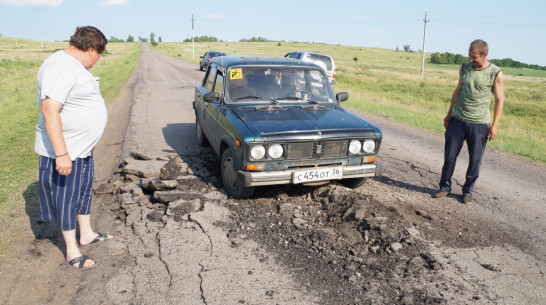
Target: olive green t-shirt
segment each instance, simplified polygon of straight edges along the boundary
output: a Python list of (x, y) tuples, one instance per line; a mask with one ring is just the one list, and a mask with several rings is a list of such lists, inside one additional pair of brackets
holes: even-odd
[(462, 64), (462, 89), (459, 97), (455, 104), (452, 112), (454, 117), (462, 121), (467, 123), (486, 124), (490, 124), (490, 114), (489, 107), (493, 94), (493, 89), (496, 78), (501, 69), (495, 65), (490, 63), (488, 67), (481, 70), (476, 70), (469, 61)]

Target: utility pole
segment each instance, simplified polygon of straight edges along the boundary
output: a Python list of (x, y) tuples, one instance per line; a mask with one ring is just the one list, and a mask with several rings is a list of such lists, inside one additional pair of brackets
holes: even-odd
[(427, 12), (425, 12), (424, 27), (424, 34), (423, 41), (422, 56), (421, 73), (421, 77), (423, 77), (424, 71), (425, 49), (426, 41), (426, 34), (427, 22), (431, 21), (428, 19), (427, 18)]
[(43, 33), (40, 34), (41, 40), (41, 45), (42, 51), (44, 49), (43, 38)]
[(194, 16), (192, 13), (192, 20), (191, 18), (192, 24), (192, 60), (196, 59), (195, 58), (195, 54), (194, 41), (194, 24), (195, 18), (194, 20)]

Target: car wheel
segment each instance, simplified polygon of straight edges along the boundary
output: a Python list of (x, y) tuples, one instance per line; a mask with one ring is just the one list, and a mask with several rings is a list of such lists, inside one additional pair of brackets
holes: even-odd
[(237, 178), (237, 171), (235, 167), (235, 160), (233, 156), (230, 148), (226, 148), (222, 154), (221, 163), (221, 173), (222, 181), (227, 192), (235, 198), (240, 199), (248, 198), (252, 196), (254, 192), (254, 187), (246, 187), (240, 183)]
[(366, 182), (366, 178), (351, 178), (349, 179), (343, 179), (339, 182), (343, 185), (349, 188), (353, 188), (351, 189), (357, 188), (361, 186)]
[(200, 63), (200, 68), (199, 66), (200, 71), (203, 71), (203, 67)]
[(197, 141), (200, 146), (208, 146), (209, 144), (208, 140), (202, 130), (200, 124), (198, 120), (196, 119), (195, 127), (196, 129)]

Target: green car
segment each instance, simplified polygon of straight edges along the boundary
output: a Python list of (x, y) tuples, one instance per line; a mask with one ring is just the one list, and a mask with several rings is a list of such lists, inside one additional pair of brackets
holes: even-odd
[(227, 192), (235, 198), (247, 198), (252, 196), (256, 186), (287, 184), (321, 184), (336, 180), (346, 186), (355, 188), (361, 186), (367, 177), (380, 176), (382, 166), (375, 161), (383, 138), (379, 128), (341, 107), (340, 103), (349, 97), (345, 91), (334, 96), (324, 69), (314, 63), (288, 58), (243, 56), (225, 56), (211, 60), (202, 83), (196, 86), (193, 106), (195, 110), (197, 138), (200, 145), (210, 145), (220, 159), (222, 181)]

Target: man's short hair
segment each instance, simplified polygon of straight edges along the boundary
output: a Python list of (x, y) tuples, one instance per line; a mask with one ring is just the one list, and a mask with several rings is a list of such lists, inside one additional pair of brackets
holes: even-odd
[(100, 30), (95, 27), (91, 26), (84, 26), (82, 27), (77, 27), (74, 35), (70, 39), (69, 44), (83, 51), (93, 48), (100, 54), (104, 52), (106, 45), (108, 41), (104, 35)]
[(483, 55), (488, 53), (488, 46), (486, 42), (482, 40), (478, 39), (476, 40), (475, 40), (471, 43), (469, 48), (469, 52), (476, 50), (481, 54), (479, 55)]

